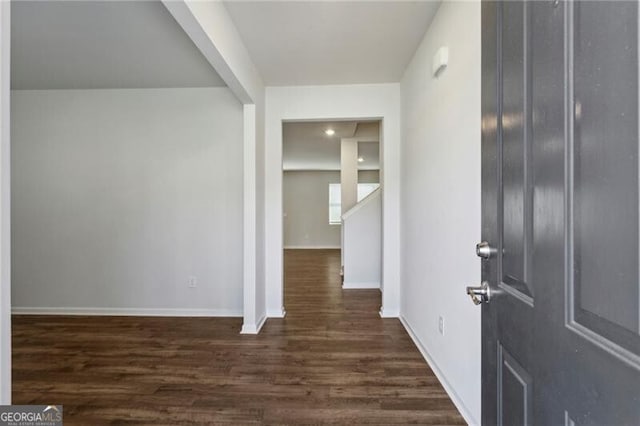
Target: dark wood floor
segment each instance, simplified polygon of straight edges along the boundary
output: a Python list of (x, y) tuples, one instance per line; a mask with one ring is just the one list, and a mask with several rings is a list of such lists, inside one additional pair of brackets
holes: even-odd
[(288, 250), (285, 254), (286, 319), (270, 319), (259, 336), (239, 335), (242, 319), (206, 318), (96, 317), (60, 316), (13, 316), (13, 404), (63, 404), (65, 425), (134, 424), (347, 424), (360, 423), (393, 424), (464, 424), (462, 419), (398, 320), (379, 318), (380, 293), (376, 290), (341, 290), (339, 277), (340, 251)]

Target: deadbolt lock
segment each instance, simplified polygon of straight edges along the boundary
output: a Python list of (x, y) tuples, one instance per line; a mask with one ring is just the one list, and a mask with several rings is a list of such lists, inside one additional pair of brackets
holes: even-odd
[(489, 243), (485, 241), (481, 242), (476, 245), (476, 252), (477, 256), (484, 259), (488, 259), (496, 254), (497, 250), (495, 248), (491, 247)]

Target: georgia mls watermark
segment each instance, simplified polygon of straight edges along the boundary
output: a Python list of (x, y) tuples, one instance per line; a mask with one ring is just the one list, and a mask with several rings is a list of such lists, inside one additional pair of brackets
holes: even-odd
[(0, 426), (59, 426), (63, 425), (63, 405), (5, 405), (0, 407)]

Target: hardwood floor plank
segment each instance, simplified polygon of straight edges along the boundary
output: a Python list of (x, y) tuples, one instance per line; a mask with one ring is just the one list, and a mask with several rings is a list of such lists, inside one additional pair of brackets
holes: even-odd
[(259, 336), (240, 335), (241, 318), (92, 317), (72, 316), (13, 316), (13, 400), (15, 404), (63, 404), (65, 425), (135, 424), (293, 424), (464, 424), (463, 419), (397, 319), (379, 318), (380, 294), (378, 290), (342, 290), (340, 280), (340, 253), (336, 250), (286, 250), (285, 255), (285, 294), (286, 318), (268, 320)]

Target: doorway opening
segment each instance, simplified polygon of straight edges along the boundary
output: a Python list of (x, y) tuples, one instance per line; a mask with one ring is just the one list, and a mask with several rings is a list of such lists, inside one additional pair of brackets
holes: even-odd
[(371, 312), (377, 314), (381, 304), (381, 280), (382, 190), (380, 186), (380, 122), (375, 120), (334, 120), (330, 121), (306, 121), (284, 122), (282, 126), (283, 262), (284, 301), (288, 315), (309, 312), (310, 305), (323, 306), (330, 310), (343, 308), (348, 301), (345, 297), (350, 289), (369, 290), (367, 306)]

